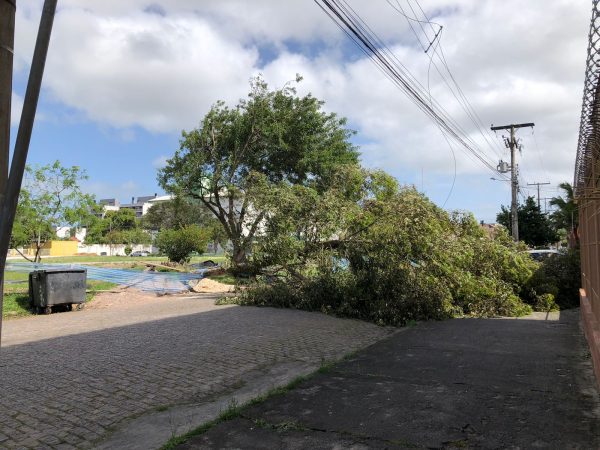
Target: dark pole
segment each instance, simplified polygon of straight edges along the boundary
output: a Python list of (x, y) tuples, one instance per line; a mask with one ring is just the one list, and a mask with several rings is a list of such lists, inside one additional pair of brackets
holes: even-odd
[[(7, 254), (21, 186), (36, 112), (52, 27), (56, 8), (57, 0), (45, 0), (43, 8), (36, 42), (21, 116), (7, 186), (0, 216), (0, 280), (3, 280)], [(1, 311), (3, 296), (0, 292), (0, 309)], [(2, 320), (0, 314), (0, 340)]]
[(8, 178), (9, 158), (10, 136), (11, 112), (12, 80), (13, 63), (14, 31), (15, 15), (16, 5), (14, 0), (0, 0), (0, 211), (6, 187), (6, 183)]
[(537, 186), (537, 198), (538, 208), (541, 212), (540, 191), (540, 185), (548, 185), (551, 183), (549, 182), (539, 182), (535, 183), (527, 183), (528, 186), (533, 186), (533, 185)]
[[(8, 177), (10, 146), (11, 108), (12, 86), (13, 58), (14, 40), (14, 29), (16, 5), (14, 0), (0, 0), (0, 210), (1, 212)], [(0, 275), (0, 322), (2, 309), (4, 288), (3, 275)]]
[(514, 126), (511, 126), (510, 130), (511, 134), (510, 140), (511, 162), (511, 222), (512, 236), (515, 242), (519, 242), (518, 216), (518, 206), (517, 202), (518, 184), (518, 175), (515, 155), (516, 143)]
[(510, 130), (510, 139), (508, 140), (507, 145), (511, 152), (511, 227), (512, 236), (514, 241), (518, 242), (519, 238), (518, 225), (518, 204), (517, 200), (518, 186), (518, 168), (516, 162), (515, 151), (518, 145), (515, 135), (515, 129), (526, 127), (533, 127), (535, 123), (524, 123), (520, 124), (514, 124), (502, 126), (492, 126), (491, 131), (506, 130)]

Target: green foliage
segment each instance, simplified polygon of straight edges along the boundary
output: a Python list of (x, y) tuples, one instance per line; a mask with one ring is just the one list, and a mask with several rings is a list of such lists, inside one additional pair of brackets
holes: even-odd
[(203, 253), (206, 249), (209, 238), (209, 230), (203, 229), (196, 225), (189, 225), (176, 230), (164, 230), (158, 233), (155, 243), (162, 253), (166, 254), (170, 261), (175, 262), (188, 262), (190, 258), (190, 254), (193, 252)]
[(131, 246), (130, 247), (129, 245), (124, 248), (124, 252), (128, 257), (132, 252), (133, 250)]
[(69, 167), (63, 167), (58, 160), (53, 163), (43, 166), (27, 167), (23, 187), (21, 191), (11, 238), (11, 247), (33, 246), (36, 250), (35, 260), (40, 261), (40, 249), (47, 241), (55, 238), (55, 229), (59, 226), (68, 225), (79, 227), (85, 224), (94, 217), (97, 207), (93, 197), (81, 192), (79, 183), (87, 178), (86, 173), (77, 166)]
[(261, 182), (260, 189), (266, 184), (316, 185), (322, 188), (330, 183), (332, 175), (340, 164), (357, 164), (358, 154), (349, 139), (353, 133), (345, 128), (346, 121), (322, 110), (323, 103), (310, 95), (298, 97), (294, 88), (287, 84), (282, 89), (271, 91), (261, 77), (252, 81), (248, 99), (241, 100), (233, 109), (218, 101), (206, 115), (197, 129), (182, 133), (180, 148), (159, 173), (158, 178), (163, 189), (182, 197), (195, 199), (205, 205), (219, 222), (232, 246), (232, 265), (237, 266), (246, 264), (246, 254), (266, 213), (248, 200), (254, 195), (256, 174)]
[(579, 304), (579, 290), (581, 283), (580, 260), (579, 249), (571, 249), (567, 253), (555, 255), (544, 260), (539, 266), (535, 273), (527, 283), (523, 292), (523, 297), (538, 310), (544, 310), (546, 303), (550, 305), (552, 310), (558, 308), (563, 309), (577, 307)]
[(128, 246), (143, 244), (150, 244), (152, 240), (151, 235), (147, 232), (140, 228), (140, 222), (137, 218), (133, 210), (124, 208), (117, 211), (108, 211), (103, 218), (95, 218), (91, 221), (86, 235), (85, 242), (89, 244), (107, 244), (111, 245), (124, 244)]
[(470, 214), (456, 213), (449, 215), (412, 188), (399, 188), (393, 179), (382, 172), (370, 172), (351, 166), (342, 168), (333, 177), (332, 187), (324, 191), (308, 186), (291, 186), (282, 182), (276, 189), (270, 188), (254, 199), (266, 212), (266, 233), (256, 243), (251, 257), (256, 271), (264, 274), (252, 288), (243, 292), (238, 301), (245, 304), (270, 305), (314, 310), (386, 324), (398, 325), (418, 320), (446, 318), (459, 315), (483, 317), (526, 314), (532, 309), (519, 299), (519, 293), (536, 268), (536, 263), (523, 251), (525, 247), (514, 243), (503, 229), (489, 239)]
[(195, 201), (178, 197), (176, 197), (169, 201), (162, 202), (152, 206), (142, 218), (141, 225), (144, 229), (159, 231), (163, 229), (179, 229), (185, 226), (195, 224), (205, 227), (210, 221), (213, 215), (199, 201)]
[(557, 229), (570, 230), (578, 226), (579, 218), (577, 205), (574, 199), (574, 193), (572, 185), (567, 182), (559, 183), (559, 188), (564, 191), (564, 197), (560, 196), (554, 197), (549, 201), (550, 206), (553, 206), (557, 208), (551, 215), (551, 219)]
[[(532, 247), (538, 247), (547, 245), (558, 241), (559, 237), (552, 225), (551, 221), (543, 214), (542, 214), (533, 197), (529, 196), (523, 205), (518, 205), (517, 213), (518, 217), (519, 239)], [(497, 221), (511, 231), (511, 217), (510, 208), (501, 205), (501, 211), (497, 216)]]

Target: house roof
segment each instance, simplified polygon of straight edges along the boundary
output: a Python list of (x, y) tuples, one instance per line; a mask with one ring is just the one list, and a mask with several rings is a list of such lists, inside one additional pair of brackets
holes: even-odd
[(151, 195), (153, 196), (145, 196), (137, 197), (137, 199), (136, 203), (139, 204), (144, 203), (156, 198), (156, 195)]
[(172, 195), (164, 195), (162, 196), (158, 196), (148, 200), (150, 203), (170, 201), (175, 197)]

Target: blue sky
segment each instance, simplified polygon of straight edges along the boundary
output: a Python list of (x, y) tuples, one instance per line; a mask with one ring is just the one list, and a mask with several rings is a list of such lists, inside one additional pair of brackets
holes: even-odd
[[(80, 165), (90, 176), (83, 188), (101, 198), (116, 197), (124, 202), (135, 196), (162, 193), (156, 182), (156, 170), (177, 148), (181, 130), (196, 126), (212, 103), (221, 98), (232, 105), (247, 92), (249, 79), (260, 72), (272, 86), (281, 86), (300, 72), (304, 77), (299, 93), (311, 92), (326, 101), (326, 108), (348, 118), (350, 127), (358, 131), (355, 141), (361, 147), (363, 164), (391, 172), (402, 184), (414, 184), (440, 206), (473, 211), (478, 219), (493, 221), (500, 206), (511, 201), (508, 183), (489, 180), (494, 175), (455, 146), (456, 176), (452, 154), (438, 129), (352, 45), (312, 1), (279, 2), (264, 0), (254, 2), (173, 0), (168, 2), (97, 0), (64, 0), (59, 3), (40, 103), (30, 149), (29, 163), (45, 164), (58, 159), (65, 165)], [(541, 2), (445, 0), (423, 0), (418, 3), (444, 27), (442, 46), (452, 73), (486, 126), (492, 123), (536, 122), (535, 135), (528, 128), (520, 132), (525, 147), (519, 161), (522, 182), (550, 181), (554, 185), (543, 188), (542, 197), (556, 196), (556, 183), (572, 180), (581, 100), (590, 5), (574, 1)], [(428, 59), (417, 46), (417, 37), (426, 43), (427, 37), (413, 35), (404, 18), (396, 14), (385, 0), (351, 3), (422, 84), (427, 84)], [(38, 0), (21, 0), (18, 5), (15, 56), (13, 140), (42, 2)], [(432, 94), (477, 143), (488, 160), (509, 159), (499, 136), (491, 147), (486, 145), (435, 71), (429, 77)], [(405, 7), (416, 6), (415, 0), (400, 0)], [(535, 193), (524, 186), (521, 194)]]

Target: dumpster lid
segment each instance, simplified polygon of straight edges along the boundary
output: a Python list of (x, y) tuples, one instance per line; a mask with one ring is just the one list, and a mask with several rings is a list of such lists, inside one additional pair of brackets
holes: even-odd
[(40, 269), (35, 271), (35, 272), (54, 273), (82, 273), (87, 272), (87, 269), (83, 269), (77, 268), (70, 269), (64, 268), (66, 269), (59, 268), (61, 269)]

